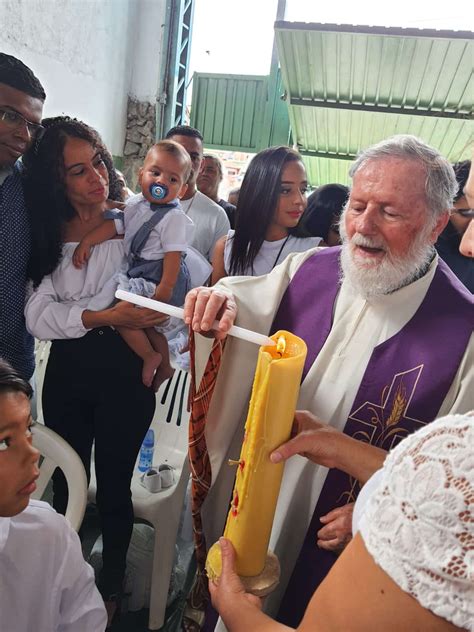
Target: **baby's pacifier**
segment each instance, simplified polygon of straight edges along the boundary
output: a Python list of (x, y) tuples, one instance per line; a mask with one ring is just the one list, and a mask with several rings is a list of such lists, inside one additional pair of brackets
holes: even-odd
[(161, 184), (157, 183), (159, 184), (152, 184), (149, 188), (150, 195), (155, 199), (160, 200), (164, 199), (168, 194), (168, 189), (165, 184)]

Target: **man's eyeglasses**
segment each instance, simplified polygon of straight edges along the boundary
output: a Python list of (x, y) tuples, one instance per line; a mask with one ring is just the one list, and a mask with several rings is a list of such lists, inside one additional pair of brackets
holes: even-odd
[(31, 139), (39, 139), (44, 132), (44, 128), (41, 124), (33, 123), (29, 121), (19, 113), (13, 110), (8, 110), (0, 107), (0, 119), (4, 124), (13, 129), (17, 129), (23, 125), (26, 125), (29, 135)]
[(457, 214), (464, 218), (473, 219), (474, 217), (474, 209), (460, 209), (454, 208), (451, 210), (451, 214)]

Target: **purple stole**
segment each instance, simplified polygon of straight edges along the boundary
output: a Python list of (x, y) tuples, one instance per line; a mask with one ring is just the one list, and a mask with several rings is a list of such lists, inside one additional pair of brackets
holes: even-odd
[[(344, 429), (346, 434), (388, 450), (403, 438), (421, 426), (434, 420), (453, 381), (473, 330), (474, 316), (474, 302), (472, 296), (457, 279), (440, 258), (436, 272), (424, 300), (410, 321), (396, 335), (374, 348)], [(339, 248), (329, 248), (317, 253), (303, 263), (293, 278), (282, 299), (271, 330), (286, 329), (303, 338), (308, 346), (308, 354), (303, 374), (303, 381), (331, 331), (335, 302), (340, 286)], [(286, 625), (298, 627), (310, 598), (337, 558), (336, 554), (317, 548), (316, 533), (323, 526), (318, 519), (334, 508), (355, 501), (359, 491), (358, 482), (342, 472), (332, 469), (326, 478), (298, 559), (280, 607), (278, 620)]]

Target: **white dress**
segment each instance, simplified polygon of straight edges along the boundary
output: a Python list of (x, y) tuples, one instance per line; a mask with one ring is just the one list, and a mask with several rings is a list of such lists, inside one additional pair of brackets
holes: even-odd
[[(251, 267), (247, 268), (240, 276), (260, 276), (269, 273), (276, 265), (281, 263), (292, 253), (304, 252), (318, 246), (322, 240), (320, 237), (298, 238), (291, 235), (289, 237), (274, 241), (264, 241)], [(232, 251), (233, 238), (235, 233), (234, 229), (227, 232), (227, 237), (224, 249), (224, 266), (228, 276), (230, 273), (230, 263)]]
[(391, 451), (382, 468), (367, 482), (357, 500), (353, 518), (353, 534), (359, 530), (368, 551), (374, 560), (402, 590), (410, 594), (424, 607), (462, 629), (474, 630), (474, 415), (451, 415), (437, 420), (410, 435)]

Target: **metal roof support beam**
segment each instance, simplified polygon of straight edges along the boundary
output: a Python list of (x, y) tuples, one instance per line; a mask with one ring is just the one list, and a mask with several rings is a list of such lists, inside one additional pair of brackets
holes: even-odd
[(340, 160), (351, 161), (355, 160), (357, 156), (354, 154), (343, 154), (318, 151), (305, 150), (298, 148), (299, 153), (303, 156), (306, 156), (316, 158), (323, 158)]
[(185, 122), (186, 114), (186, 95), (188, 84), (188, 72), (191, 44), (191, 37), (195, 0), (168, 0), (167, 5), (167, 10), (165, 28), (164, 51), (164, 61), (157, 103), (156, 138), (161, 139), (171, 127)]
[(363, 25), (356, 25), (323, 23), (289, 22), (282, 20), (277, 20), (274, 24), (274, 29), (282, 31), (311, 31), (335, 33), (349, 33), (358, 34), (395, 36), (404, 38), (409, 37), (439, 38), (450, 39), (474, 39), (472, 31), (425, 29), (397, 27), (386, 27)]
[(385, 114), (389, 113), (391, 114), (430, 117), (454, 119), (469, 120), (472, 118), (472, 114), (464, 113), (446, 112), (442, 111), (401, 108), (390, 106), (386, 106), (362, 104), (334, 102), (329, 102), (324, 100), (297, 98), (293, 96), (290, 100), (290, 105), (309, 107), (318, 107), (341, 110), (346, 110), (372, 112)]

